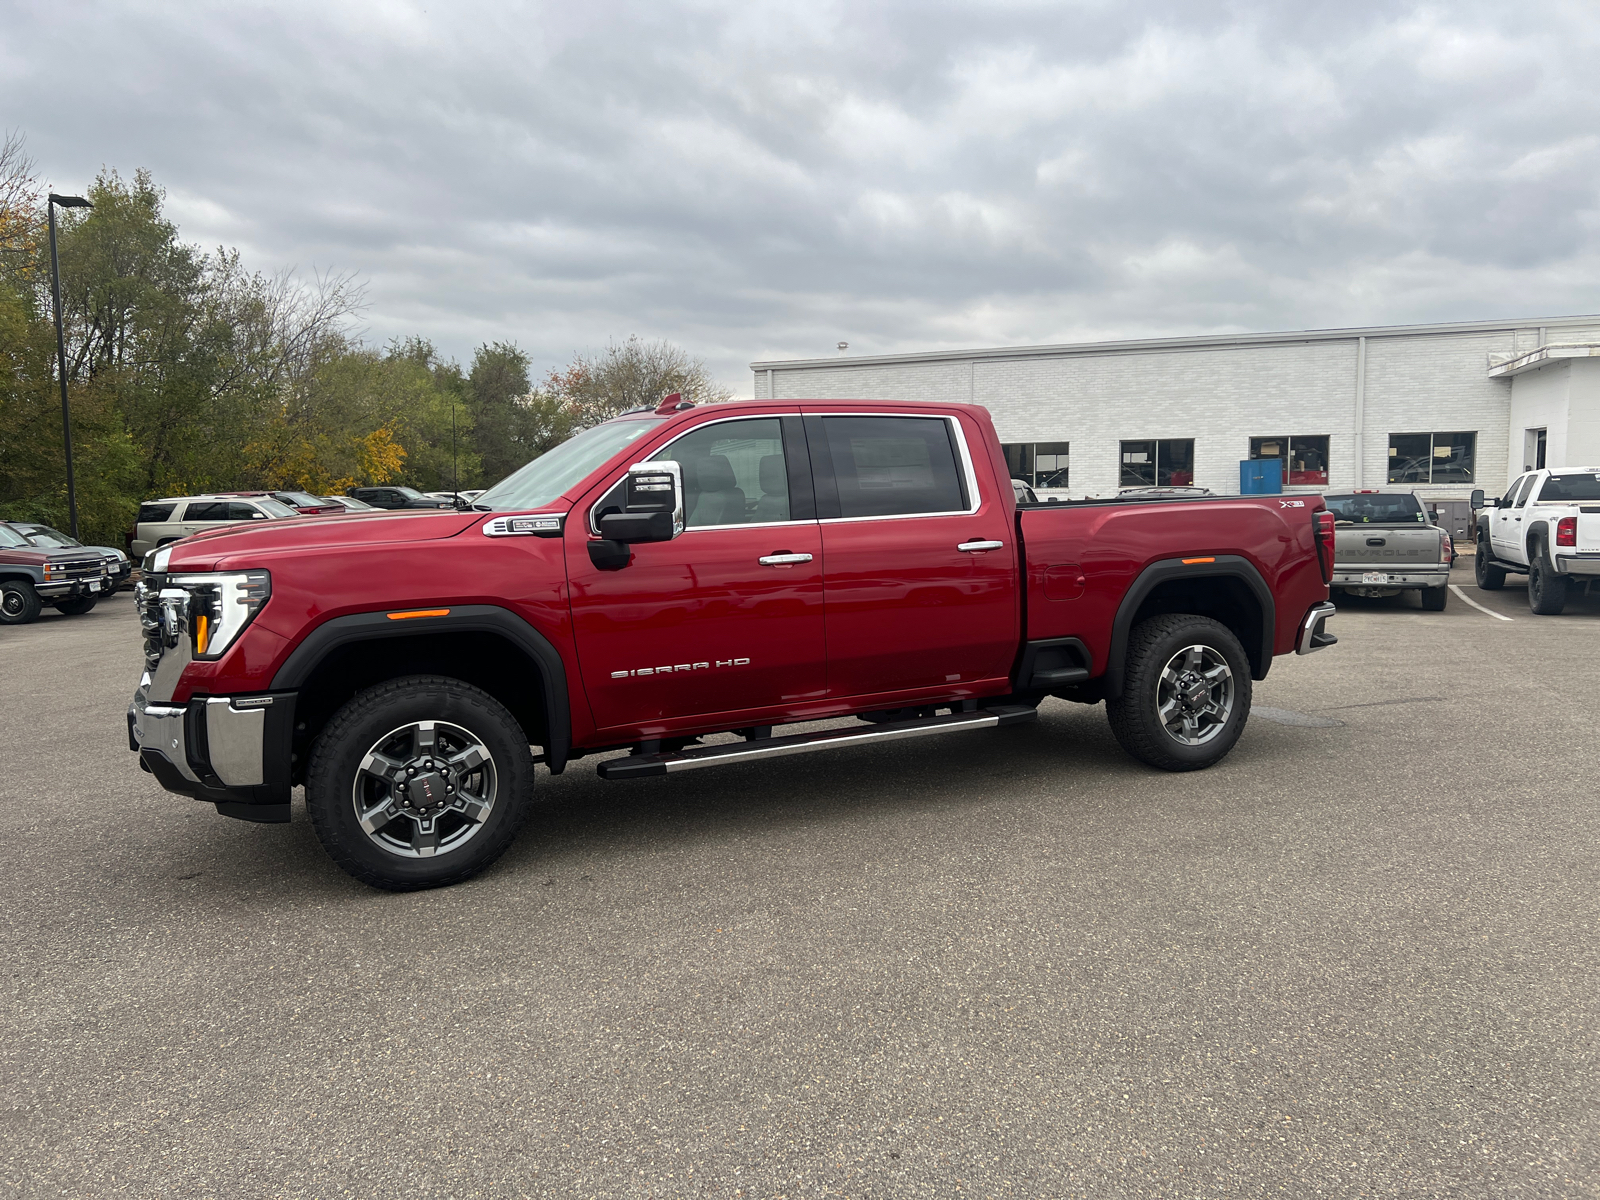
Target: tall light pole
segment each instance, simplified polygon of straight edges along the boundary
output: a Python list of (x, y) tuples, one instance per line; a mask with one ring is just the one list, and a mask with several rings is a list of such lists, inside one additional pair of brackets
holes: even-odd
[(48, 196), (47, 206), (48, 210), (55, 324), (58, 344), (58, 373), (60, 384), (65, 458), (71, 535), (75, 540), (79, 535), (75, 492), (63, 324), (57, 241), (56, 207), (83, 208), (94, 207), (90, 201), (82, 197), (58, 195), (52, 192)]

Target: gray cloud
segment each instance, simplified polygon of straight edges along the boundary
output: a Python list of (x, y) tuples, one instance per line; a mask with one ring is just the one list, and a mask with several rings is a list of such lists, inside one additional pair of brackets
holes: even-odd
[(842, 337), (860, 352), (1124, 336), (1597, 311), (1599, 145), (1593, 11), (1581, 4), (1150, 3), (521, 5), (307, 4), (207, 10), (154, 4), (14, 5), (0, 33), (0, 108), (59, 187), (81, 187), (101, 165), (152, 168), (190, 240), (240, 245), (255, 265), (352, 268), (370, 282), (372, 336), (424, 333), (461, 358), (485, 338), (515, 338), (550, 366), (628, 332), (668, 337), (703, 355), (742, 393), (750, 358), (824, 354)]

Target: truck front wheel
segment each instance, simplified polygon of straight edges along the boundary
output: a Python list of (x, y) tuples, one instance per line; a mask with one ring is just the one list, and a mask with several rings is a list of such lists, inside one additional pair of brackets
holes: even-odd
[(510, 844), (528, 812), (534, 771), (526, 734), (511, 713), (488, 693), (458, 680), (433, 676), (414, 676), (387, 681), (357, 694), (336, 713), (315, 743), (306, 779), (306, 803), (320, 841), (340, 867), (360, 881), (391, 891), (405, 891), (449, 885), (470, 878), (490, 865)]
[(1131, 632), (1121, 697), (1108, 701), (1107, 710), (1112, 732), (1126, 751), (1146, 764), (1168, 771), (1191, 771), (1211, 766), (1227, 755), (1243, 731), (1251, 704), (1252, 686), (1248, 659), (1233, 632), (1213, 619), (1188, 614), (1170, 614), (1147, 619)]
[(1563, 611), (1567, 596), (1567, 578), (1556, 571), (1542, 543), (1531, 549), (1528, 579), (1528, 596), (1532, 612), (1541, 615), (1557, 615)]
[(7, 580), (0, 584), (0, 624), (15, 625), (30, 623), (37, 620), (42, 610), (42, 602), (31, 583), (25, 580)]

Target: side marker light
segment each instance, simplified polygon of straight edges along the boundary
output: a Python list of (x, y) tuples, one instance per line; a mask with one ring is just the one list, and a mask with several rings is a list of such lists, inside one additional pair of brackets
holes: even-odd
[(1182, 565), (1187, 565), (1207, 563), (1213, 563), (1217, 560), (1213, 557), (1202, 557), (1181, 559)]
[(400, 620), (418, 618), (446, 616), (452, 611), (448, 608), (435, 609), (415, 610), (388, 613), (387, 618), (391, 620)]

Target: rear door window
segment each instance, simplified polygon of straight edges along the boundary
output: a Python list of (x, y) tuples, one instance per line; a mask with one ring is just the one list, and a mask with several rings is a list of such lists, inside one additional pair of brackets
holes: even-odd
[(808, 428), (820, 427), (837, 489), (839, 518), (858, 518), (967, 512), (971, 504), (950, 421), (940, 418), (889, 416), (825, 416), (808, 419)]
[(163, 523), (169, 521), (177, 504), (161, 504), (147, 503), (140, 506), (137, 521), (141, 523)]
[(217, 522), (230, 520), (229, 511), (231, 505), (227, 502), (195, 501), (188, 504), (183, 519), (185, 523)]
[(1523, 483), (1515, 499), (1513, 506), (1519, 508), (1524, 506), (1527, 502), (1538, 477), (1529, 475)]

